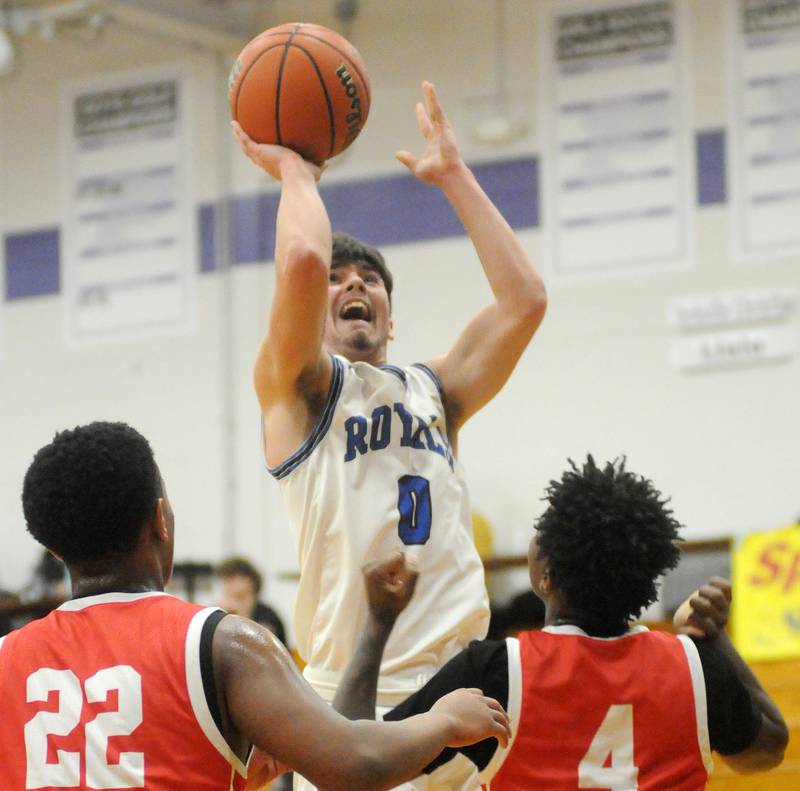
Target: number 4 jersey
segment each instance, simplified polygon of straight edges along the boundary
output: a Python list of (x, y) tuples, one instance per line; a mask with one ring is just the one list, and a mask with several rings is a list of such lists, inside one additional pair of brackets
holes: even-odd
[(288, 517), (298, 545), (301, 576), (295, 607), (295, 627), (299, 651), (309, 665), (305, 675), (323, 696), (328, 698), (354, 649), (367, 613), (361, 568), (401, 548), (417, 556), (420, 575), (414, 598), (399, 620), (389, 640), (382, 665), (378, 700), (394, 703), (421, 685), (422, 681), (471, 640), (484, 636), (488, 622), (488, 605), (482, 565), (472, 539), (471, 513), (463, 475), (448, 440), (441, 387), (436, 373), (421, 363), (407, 368), (371, 365), (334, 356), (331, 386), (319, 420), (308, 440), (285, 462), (269, 471), (279, 482)]
[(481, 778), (492, 791), (521, 791), (534, 788), (552, 791), (580, 788), (619, 791), (702, 791), (712, 768), (703, 667), (693, 640), (637, 627), (617, 638), (591, 638), (575, 626), (553, 626), (541, 631), (522, 632), (517, 640), (508, 640), (509, 713), (515, 726), (514, 739), (507, 750), (498, 750)]
[(2, 766), (0, 787), (5, 791), (28, 789), (115, 789), (140, 788), (149, 791), (173, 791), (182, 787), (195, 791), (237, 791), (244, 787), (245, 766), (230, 750), (214, 720), (203, 684), (209, 687), (210, 660), (201, 663), (201, 650), (210, 655), (210, 639), (203, 638), (205, 623), (214, 624), (220, 611), (215, 608), (201, 608), (164, 593), (112, 593), (68, 601), (41, 621), (35, 621), (0, 640), (0, 677)]

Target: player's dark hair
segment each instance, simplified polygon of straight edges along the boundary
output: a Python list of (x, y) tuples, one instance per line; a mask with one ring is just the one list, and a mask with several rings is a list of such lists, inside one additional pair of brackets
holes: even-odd
[(679, 551), (673, 542), (678, 539), (681, 526), (673, 517), (667, 501), (649, 480), (626, 471), (624, 459), (607, 463), (601, 469), (590, 454), (581, 469), (570, 459), (570, 469), (563, 473), (560, 481), (551, 481), (545, 493), (549, 506), (536, 525), (539, 557), (547, 559), (553, 586), (564, 594), (571, 609), (594, 627), (611, 629), (638, 616), (642, 610), (657, 599), (656, 578), (678, 564)]
[(161, 478), (150, 445), (142, 435), (124, 423), (96, 422), (57, 433), (52, 441), (37, 452), (24, 478), (22, 500), (27, 527), (34, 538), (68, 562), (85, 562), (124, 554), (134, 547), (142, 527), (154, 514), (158, 498), (162, 496)]
[(390, 307), (392, 300), (393, 277), (381, 253), (375, 248), (346, 233), (338, 232), (333, 234), (333, 244), (331, 268), (334, 268), (356, 262), (361, 262), (378, 273), (384, 284), (389, 300)]
[(262, 576), (251, 562), (245, 558), (237, 556), (229, 558), (222, 562), (216, 571), (221, 578), (236, 576), (248, 577), (251, 581), (256, 595), (260, 593), (263, 582)]

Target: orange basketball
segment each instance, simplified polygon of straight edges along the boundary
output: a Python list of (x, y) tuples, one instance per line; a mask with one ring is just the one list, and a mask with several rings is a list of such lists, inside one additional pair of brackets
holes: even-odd
[(356, 49), (338, 33), (319, 25), (303, 23), (289, 23), (266, 30), (247, 44), (238, 57), (229, 77), (229, 98), (232, 117), (239, 122), (246, 133), (257, 142), (283, 145), (300, 153), (305, 159), (319, 164), (340, 153), (353, 142), (365, 124), (370, 106), (370, 83), (365, 67)]

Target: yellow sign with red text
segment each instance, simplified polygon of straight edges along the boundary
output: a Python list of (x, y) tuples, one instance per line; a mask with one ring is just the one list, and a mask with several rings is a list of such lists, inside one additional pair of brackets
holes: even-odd
[(733, 593), (732, 627), (734, 642), (742, 655), (747, 661), (779, 660), (800, 657), (800, 525), (793, 525), (780, 530), (750, 535), (740, 545), (733, 558)]

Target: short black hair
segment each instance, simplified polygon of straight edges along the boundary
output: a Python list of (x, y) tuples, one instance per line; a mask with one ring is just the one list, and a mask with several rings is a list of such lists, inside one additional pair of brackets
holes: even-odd
[(382, 254), (374, 247), (365, 243), (346, 233), (338, 232), (333, 234), (333, 241), (331, 269), (356, 262), (361, 262), (377, 272), (384, 284), (389, 300), (390, 307), (392, 301), (393, 277)]
[(263, 582), (262, 576), (251, 562), (244, 557), (236, 556), (227, 559), (221, 563), (217, 570), (217, 574), (222, 578), (237, 576), (241, 576), (249, 578), (253, 584), (253, 588), (256, 595), (260, 593)]
[(22, 502), (28, 530), (35, 539), (68, 562), (83, 562), (123, 555), (134, 547), (142, 527), (154, 514), (158, 498), (162, 496), (161, 478), (149, 443), (139, 432), (124, 423), (95, 422), (57, 433), (52, 441), (37, 452), (24, 478)]
[(642, 610), (657, 599), (656, 579), (677, 564), (680, 552), (674, 542), (678, 539), (681, 526), (673, 517), (667, 501), (648, 479), (626, 471), (624, 458), (598, 467), (590, 454), (581, 469), (572, 461), (560, 481), (551, 481), (545, 493), (549, 506), (536, 525), (539, 557), (547, 559), (553, 587), (564, 593), (570, 608), (593, 625), (612, 628), (639, 616)]

